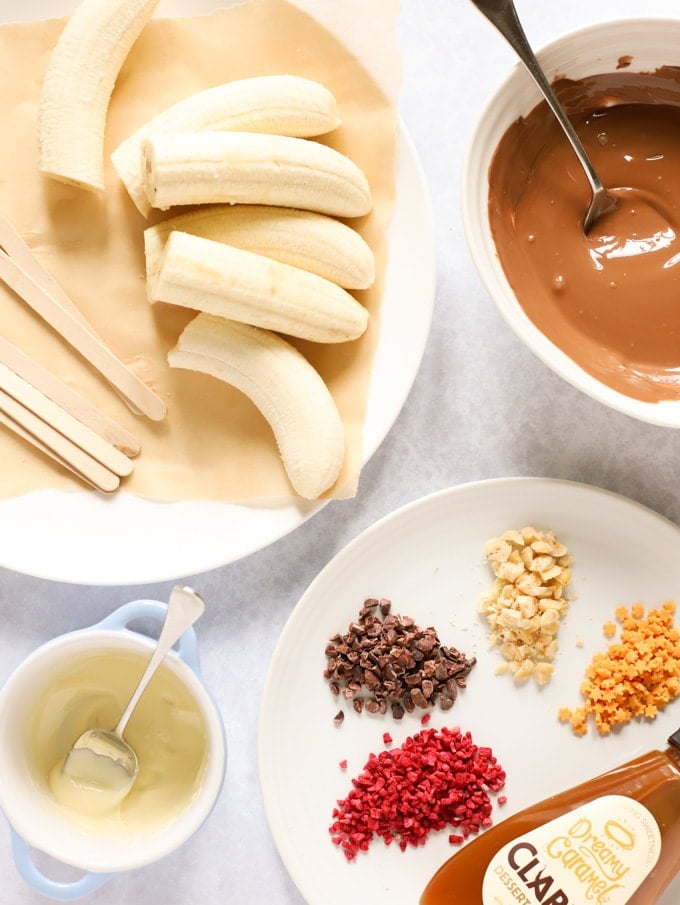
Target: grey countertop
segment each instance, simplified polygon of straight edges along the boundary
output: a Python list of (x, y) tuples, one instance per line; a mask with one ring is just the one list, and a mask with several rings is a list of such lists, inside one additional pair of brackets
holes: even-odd
[[(416, 382), (392, 430), (363, 471), (356, 499), (330, 504), (293, 533), (241, 561), (192, 577), (190, 583), (207, 599), (208, 611), (197, 628), (204, 675), (224, 716), (229, 746), (228, 772), (222, 795), (208, 822), (193, 839), (166, 861), (116, 878), (90, 898), (99, 905), (128, 902), (138, 905), (218, 902), (238, 904), (302, 905), (303, 901), (281, 863), (267, 825), (260, 794), (256, 754), (258, 709), (270, 655), (293, 607), (316, 574), (348, 542), (375, 521), (404, 504), (451, 485), (488, 478), (519, 475), (548, 476), (594, 484), (639, 501), (675, 521), (680, 520), (676, 455), (680, 457), (680, 433), (638, 422), (606, 408), (566, 384), (531, 355), (500, 318), (473, 269), (464, 240), (459, 212), (459, 173), (468, 138), (487, 97), (515, 63), (511, 52), (467, 0), (403, 0), (399, 31), (403, 64), (401, 113), (419, 154), (432, 201), (438, 249), (436, 302), (430, 338)], [(0, 674), (4, 677), (35, 647), (57, 634), (97, 621), (123, 602), (140, 597), (166, 599), (171, 583), (129, 587), (71, 586), (4, 571), (0, 572)], [(540, 3), (517, 0), (527, 32), (535, 47), (588, 22), (624, 15), (678, 16), (676, 0), (611, 0)], [(0, 833), (3, 903), (38, 903), (45, 900), (28, 889), (13, 870), (9, 833)], [(373, 0), (367, 0), (367, 26)]]

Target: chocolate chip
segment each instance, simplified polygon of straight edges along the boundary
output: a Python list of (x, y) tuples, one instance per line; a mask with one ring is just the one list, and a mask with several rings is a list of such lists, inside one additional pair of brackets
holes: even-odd
[(390, 601), (384, 598), (367, 598), (360, 610), (358, 618), (350, 623), (345, 634), (333, 634), (325, 648), (327, 663), (323, 673), (334, 695), (340, 694), (352, 702), (354, 711), (385, 714), (389, 709), (394, 719), (402, 719), (405, 712), (432, 707), (438, 702), (442, 710), (448, 710), (453, 704), (460, 688), (465, 688), (466, 678), (477, 660), (454, 648), (441, 645), (434, 627), (420, 628), (412, 617), (392, 613)]

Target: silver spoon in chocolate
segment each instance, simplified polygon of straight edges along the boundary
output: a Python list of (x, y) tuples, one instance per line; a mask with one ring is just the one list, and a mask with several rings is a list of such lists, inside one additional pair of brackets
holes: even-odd
[(513, 48), (537, 85), (566, 135), (583, 168), (591, 188), (592, 195), (590, 204), (586, 212), (583, 223), (584, 233), (588, 233), (598, 218), (616, 205), (616, 199), (603, 185), (577, 133), (555, 94), (527, 39), (516, 12), (513, 0), (471, 0), (474, 6), (490, 21)]

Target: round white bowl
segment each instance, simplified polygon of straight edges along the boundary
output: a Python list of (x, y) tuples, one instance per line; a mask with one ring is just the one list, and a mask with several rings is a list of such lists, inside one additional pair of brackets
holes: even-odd
[[(113, 875), (159, 860), (174, 851), (195, 833), (213, 808), (222, 786), (226, 767), (226, 742), (222, 719), (200, 676), (196, 638), (193, 629), (187, 630), (180, 639), (178, 651), (171, 651), (163, 662), (186, 687), (197, 704), (206, 728), (206, 749), (200, 780), (193, 796), (175, 818), (165, 824), (128, 834), (112, 836), (103, 829), (102, 836), (69, 820), (32, 773), (31, 758), (25, 747), (28, 736), (26, 730), (36, 704), (48, 688), (55, 670), (83, 656), (105, 651), (137, 652), (148, 658), (153, 651), (154, 641), (148, 636), (130, 628), (138, 619), (162, 625), (167, 607), (159, 601), (141, 600), (125, 604), (97, 625), (54, 638), (36, 650), (14, 670), (0, 690), (0, 806), (12, 829), (15, 860), (20, 873), (34, 889), (55, 899), (72, 900), (90, 893)], [(79, 879), (68, 883), (56, 882), (44, 874), (32, 857), (32, 850), (43, 852), (57, 861), (85, 872)]]
[[(505, 131), (520, 116), (527, 115), (541, 99), (540, 93), (523, 65), (519, 62), (510, 75), (489, 100), (471, 137), (462, 171), (462, 221), (471, 256), (482, 281), (502, 316), (517, 335), (540, 360), (569, 383), (603, 404), (640, 420), (665, 427), (680, 428), (680, 401), (645, 402), (631, 398), (608, 387), (587, 373), (542, 334), (525, 314), (507, 280), (500, 263), (490, 229), (488, 213), (488, 172), (495, 151)], [(616, 70), (618, 59), (627, 54), (633, 58), (628, 71), (650, 71), (662, 65), (680, 66), (680, 19), (629, 18), (595, 24), (562, 36), (536, 53), (550, 81), (559, 75), (574, 79)]]

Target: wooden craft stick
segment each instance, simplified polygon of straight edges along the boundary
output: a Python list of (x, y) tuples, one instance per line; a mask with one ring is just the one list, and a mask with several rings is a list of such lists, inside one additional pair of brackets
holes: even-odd
[(11, 222), (0, 213), (0, 247), (26, 272), (30, 274), (33, 280), (37, 283), (63, 307), (79, 318), (88, 329), (94, 334), (93, 329), (86, 320), (78, 308), (54, 278), (38, 261), (33, 251)]
[(62, 459), (48, 447), (15, 422), (0, 409), (0, 425), (4, 426), (20, 437), (32, 446), (64, 468), (69, 471), (82, 481), (94, 489), (99, 490), (100, 488), (94, 486), (90, 481), (67, 462)]
[(121, 477), (129, 475), (132, 470), (132, 463), (130, 459), (39, 391), (0, 362), (0, 388), (5, 392), (107, 468)]
[[(64, 308), (33, 279), (32, 275), (24, 270), (4, 252), (0, 252), (0, 278), (11, 288), (42, 318), (111, 383), (130, 406), (155, 421), (163, 420), (167, 410), (164, 402), (157, 396), (84, 324), (82, 318)], [(34, 268), (41, 266), (34, 260)]]
[(87, 400), (72, 389), (65, 383), (8, 341), (0, 337), (0, 361), (46, 396), (127, 456), (136, 457), (140, 451), (140, 443), (133, 435), (115, 421), (101, 412)]
[(0, 389), (0, 412), (7, 416), (2, 421), (17, 433), (57, 461), (59, 461), (88, 483), (103, 492), (110, 493), (118, 489), (120, 480), (118, 476), (86, 453), (20, 403)]

